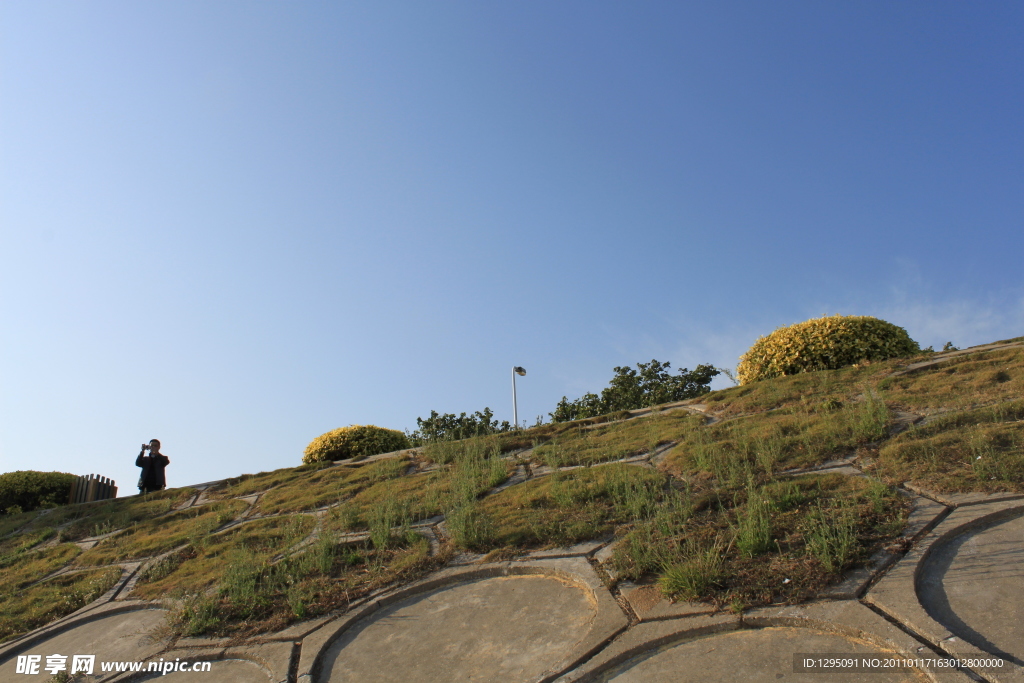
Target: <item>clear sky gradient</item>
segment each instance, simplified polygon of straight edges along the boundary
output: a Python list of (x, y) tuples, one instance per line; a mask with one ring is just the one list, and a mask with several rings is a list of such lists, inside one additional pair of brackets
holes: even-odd
[(968, 345), (1024, 334), (1024, 4), (1013, 2), (704, 3), (538, 2), (9, 2), (0, 3), (0, 471), (32, 469), (110, 475), (124, 494), (135, 493), (137, 444), (162, 439), (172, 486), (299, 464), (304, 445), (320, 433), (352, 423), (414, 430), (418, 415), (491, 409), (511, 420), (510, 367), (527, 367), (518, 383), (520, 417), (529, 421), (610, 380), (613, 366), (658, 359), (682, 368), (704, 363), (730, 367), (760, 334), (824, 313), (875, 315), (905, 327), (923, 345)]

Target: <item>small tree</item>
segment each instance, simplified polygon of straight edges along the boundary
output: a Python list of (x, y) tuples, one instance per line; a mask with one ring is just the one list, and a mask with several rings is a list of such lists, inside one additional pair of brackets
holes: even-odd
[(572, 402), (564, 396), (550, 415), (555, 422), (583, 419), (622, 410), (630, 410), (697, 397), (710, 391), (710, 381), (721, 372), (710, 365), (700, 364), (693, 371), (683, 368), (674, 376), (669, 371), (671, 363), (653, 360), (649, 363), (637, 363), (637, 371), (627, 366), (613, 368), (614, 375), (608, 386), (599, 395), (588, 393)]
[(414, 441), (432, 441), (455, 440), (510, 431), (514, 428), (508, 421), (500, 422), (494, 418), (493, 410), (486, 406), (483, 411), (477, 411), (469, 415), (462, 413), (457, 416), (453, 414), (440, 414), (432, 410), (428, 419), (417, 418), (417, 430), (410, 435)]

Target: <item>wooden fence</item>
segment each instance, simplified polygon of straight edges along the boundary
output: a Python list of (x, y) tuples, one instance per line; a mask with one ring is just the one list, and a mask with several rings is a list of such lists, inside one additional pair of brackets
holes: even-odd
[(116, 498), (117, 488), (113, 480), (94, 474), (79, 476), (72, 482), (69, 499), (69, 503), (81, 503)]

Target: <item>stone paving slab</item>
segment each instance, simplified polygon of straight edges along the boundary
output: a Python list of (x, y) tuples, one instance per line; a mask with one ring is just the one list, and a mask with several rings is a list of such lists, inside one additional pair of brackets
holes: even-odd
[(358, 457), (339, 460), (333, 462), (331, 466), (342, 466), (346, 465), (353, 466), (360, 466), (380, 461), (380, 460), (397, 458), (405, 456), (415, 457), (423, 451), (422, 447), (415, 447), (417, 448), (406, 449), (379, 454), (362, 458)]
[(875, 586), (865, 595), (865, 600), (900, 622), (943, 651), (960, 656), (976, 656), (980, 652), (1003, 656), (1014, 664), (1006, 670), (978, 672), (991, 681), (1019, 681), (1024, 680), (1024, 508), (1020, 501), (1002, 501), (972, 505), (954, 510)]
[(316, 618), (297, 622), (288, 627), (283, 630), (265, 636), (263, 640), (299, 641), (330, 622), (338, 618), (338, 613), (332, 613)]
[(157, 673), (150, 673), (140, 676), (128, 677), (118, 680), (132, 683), (146, 681), (160, 681), (164, 683), (245, 683), (286, 683), (287, 679), (280, 679), (276, 681), (268, 676), (267, 672), (257, 664), (245, 659), (226, 659), (210, 661), (210, 671), (173, 671), (167, 674)]
[(612, 536), (605, 536), (605, 537), (589, 541), (582, 542), (569, 546), (564, 546), (530, 552), (516, 559), (517, 562), (565, 557), (588, 556), (594, 553), (605, 546), (612, 540)]
[(637, 582), (627, 581), (620, 581), (617, 586), (619, 593), (629, 606), (639, 621), (644, 622), (692, 616), (702, 614), (710, 614), (718, 611), (712, 606), (704, 603), (683, 601), (671, 601), (662, 594), (654, 579), (648, 578)]
[[(121, 605), (112, 605), (104, 610), (95, 610), (78, 618), (59, 622), (50, 628), (35, 632), (27, 637), (0, 648), (0, 680), (7, 681), (26, 680), (48, 680), (51, 675), (41, 669), (36, 676), (15, 673), (18, 655), (41, 655), (44, 664), (47, 656), (56, 654), (67, 655), (70, 664), (72, 655), (96, 655), (96, 661), (143, 660), (159, 653), (165, 644), (153, 635), (164, 622), (165, 610), (146, 605), (135, 605), (130, 610)], [(94, 675), (84, 679), (88, 681), (111, 680), (115, 674), (101, 674), (98, 663)]]
[[(294, 643), (279, 642), (236, 647), (203, 648), (199, 647), (180, 647), (180, 640), (179, 646), (164, 652), (150, 660), (159, 666), (168, 668), (168, 673), (160, 672), (127, 673), (111, 679), (111, 683), (134, 683), (140, 681), (170, 681), (180, 683), (289, 683), (290, 666), (297, 647)], [(165, 664), (187, 662), (191, 668), (195, 663), (209, 662), (209, 668), (204, 671), (173, 671)]]
[[(393, 681), (396, 673), (409, 680), (534, 680), (560, 661), (576, 643), (576, 633), (587, 629), (594, 615), (580, 589), (566, 589), (564, 582), (540, 576), (517, 576), (486, 579), (437, 590), (382, 609), (366, 623), (356, 625), (333, 645), (324, 659), (330, 673), (321, 680), (340, 681)], [(388, 667), (379, 665), (393, 655)], [(541, 607), (532, 601), (541, 600)]]
[[(816, 465), (808, 467), (794, 468), (789, 469), (779, 472), (780, 475), (791, 476), (796, 476), (804, 474), (818, 473), (822, 470), (829, 469), (836, 469), (846, 467), (856, 461), (857, 457), (856, 453), (852, 453), (845, 457), (832, 460)], [(856, 473), (861, 474), (860, 469)]]
[[(894, 624), (865, 605), (855, 600), (840, 601), (823, 601), (809, 604), (752, 610), (742, 616), (743, 627), (788, 627), (836, 635), (845, 638), (850, 643), (863, 645), (875, 651), (907, 658), (929, 658), (938, 656), (935, 652)], [(922, 680), (932, 680), (938, 683), (948, 683), (972, 680), (965, 673), (944, 668), (938, 668), (926, 672)], [(820, 680), (850, 680), (848, 674)], [(885, 680), (876, 678), (883, 674), (864, 674), (867, 680)], [(841, 653), (849, 650), (839, 649), (829, 652)], [(810, 674), (799, 674), (800, 681)]]
[(938, 493), (916, 485), (912, 482), (905, 482), (902, 486), (908, 490), (918, 494), (932, 499), (950, 507), (958, 507), (988, 503), (1015, 500), (1024, 500), (1024, 494), (1013, 492), (985, 493)]
[[(558, 683), (599, 680), (598, 676), (631, 659), (662, 645), (711, 634), (736, 630), (740, 624), (739, 615), (719, 613), (714, 615), (702, 615), (687, 619), (643, 623), (632, 627), (594, 657), (567, 674), (557, 679)], [(727, 680), (740, 680), (730, 676)], [(710, 677), (702, 680), (715, 680)]]
[[(845, 652), (856, 655), (885, 656), (872, 647), (837, 635), (812, 630), (787, 627), (771, 627), (762, 629), (744, 629), (677, 642), (646, 651), (590, 679), (594, 681), (614, 681), (618, 683), (662, 683), (720, 681), (748, 681), (758, 683), (773, 683), (780, 680), (793, 679), (810, 683), (821, 681), (837, 682), (852, 680), (849, 673), (794, 673), (793, 652)], [(927, 682), (930, 678), (925, 673), (882, 672), (868, 674), (859, 679), (884, 683)]]
[[(629, 624), (624, 614), (583, 557), (448, 568), (412, 586), (391, 593), (323, 627), (304, 640), (298, 668), (298, 681), (393, 680), (439, 681), (460, 680), (544, 681), (584, 660)], [(383, 658), (390, 662), (384, 670), (378, 665)]]
[(885, 656), (894, 653), (917, 655), (918, 642), (855, 600), (799, 606), (757, 610), (742, 616), (725, 613), (643, 623), (632, 628), (592, 659), (560, 679), (559, 683), (582, 681), (642, 681), (646, 683), (685, 681), (770, 681), (787, 680), (810, 681), (934, 681), (941, 683), (971, 680), (965, 675), (956, 671), (854, 674), (836, 674), (794, 673), (794, 653), (841, 653)]
[(780, 476), (791, 477), (801, 476), (809, 474), (823, 475), (830, 474), (839, 474), (847, 476), (864, 476), (863, 471), (856, 467), (851, 465), (820, 467), (799, 470), (790, 472), (780, 473)]
[(524, 465), (518, 465), (514, 473), (504, 482), (488, 491), (486, 495), (490, 496), (501, 492), (508, 488), (525, 482), (529, 477)]
[(601, 548), (594, 554), (594, 558), (600, 563), (604, 564), (610, 561), (614, 554), (615, 549), (619, 542), (618, 540), (615, 540)]

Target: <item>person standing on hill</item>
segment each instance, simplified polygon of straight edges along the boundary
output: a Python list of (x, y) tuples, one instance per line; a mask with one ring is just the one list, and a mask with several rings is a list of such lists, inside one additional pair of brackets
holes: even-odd
[[(160, 452), (160, 440), (154, 439), (147, 444), (143, 444), (136, 461), (136, 466), (141, 467), (142, 471), (138, 484), (139, 490), (141, 494), (162, 490), (166, 487), (165, 468), (169, 463), (169, 459)], [(149, 449), (149, 455), (145, 454)]]

